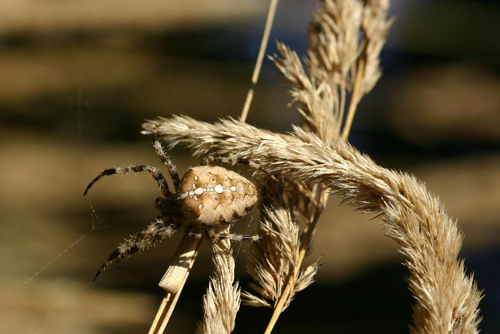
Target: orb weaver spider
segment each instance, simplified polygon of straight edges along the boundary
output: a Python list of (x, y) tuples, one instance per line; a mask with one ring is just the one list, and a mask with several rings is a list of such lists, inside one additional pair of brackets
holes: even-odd
[(180, 178), (176, 167), (165, 153), (158, 136), (153, 133), (153, 146), (160, 159), (166, 166), (174, 186), (175, 191), (171, 192), (164, 176), (158, 168), (146, 165), (126, 166), (106, 169), (91, 181), (84, 193), (85, 197), (93, 185), (103, 177), (134, 172), (149, 172), (158, 185), (163, 196), (156, 199), (155, 204), (160, 211), (160, 215), (145, 229), (122, 242), (108, 258), (93, 278), (94, 282), (98, 277), (109, 265), (118, 263), (124, 258), (133, 254), (150, 248), (160, 241), (173, 235), (183, 224), (187, 222), (186, 233), (196, 238), (204, 238), (213, 241), (223, 239), (228, 239), (236, 241), (256, 241), (262, 237), (258, 235), (245, 235), (221, 232), (230, 224), (247, 214), (256, 203), (258, 192), (256, 187), (247, 179), (239, 174), (219, 166), (208, 166), (209, 161), (231, 162), (231, 160), (219, 157), (208, 156), (204, 158), (201, 165), (187, 170), (184, 175)]

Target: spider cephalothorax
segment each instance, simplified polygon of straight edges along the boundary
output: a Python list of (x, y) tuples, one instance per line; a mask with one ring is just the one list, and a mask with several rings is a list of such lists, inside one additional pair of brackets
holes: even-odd
[(157, 242), (171, 236), (186, 221), (189, 225), (189, 234), (194, 237), (201, 238), (207, 238), (211, 240), (226, 239), (241, 241), (253, 241), (258, 240), (259, 236), (242, 235), (225, 233), (220, 232), (227, 226), (248, 213), (257, 201), (257, 189), (249, 180), (234, 172), (218, 166), (207, 166), (208, 160), (215, 160), (224, 161), (225, 159), (210, 157), (204, 159), (201, 166), (189, 168), (181, 179), (178, 174), (176, 167), (166, 155), (157, 137), (155, 137), (154, 146), (156, 152), (162, 161), (167, 167), (175, 189), (171, 192), (163, 175), (158, 168), (145, 165), (129, 166), (106, 169), (93, 180), (87, 187), (83, 195), (100, 179), (105, 176), (137, 172), (148, 171), (156, 181), (164, 196), (156, 199), (156, 206), (160, 211), (160, 216), (144, 230), (124, 241), (109, 257), (95, 276), (94, 280), (100, 275), (105, 268), (136, 252), (148, 249)]

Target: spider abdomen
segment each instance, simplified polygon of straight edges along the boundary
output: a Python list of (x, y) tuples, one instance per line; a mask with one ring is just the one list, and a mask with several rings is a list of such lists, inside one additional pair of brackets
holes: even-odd
[(193, 223), (197, 223), (209, 226), (215, 226), (229, 224), (241, 217), (247, 214), (257, 201), (257, 189), (251, 182), (242, 176), (234, 172), (218, 166), (200, 166), (189, 169), (184, 175), (180, 183), (178, 191), (177, 200), (181, 211), (185, 217)]

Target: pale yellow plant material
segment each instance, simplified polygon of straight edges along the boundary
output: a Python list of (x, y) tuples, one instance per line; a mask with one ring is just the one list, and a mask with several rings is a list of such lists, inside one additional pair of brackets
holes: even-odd
[(253, 98), (254, 94), (254, 89), (257, 84), (261, 69), (266, 49), (268, 44), (269, 38), (275, 15), (277, 6), (278, 4), (278, 0), (271, 0), (270, 5), (262, 38), (260, 46), (258, 55), (254, 69), (251, 80), (251, 86), (248, 91), (247, 95), (242, 111), (240, 118), (241, 121), (245, 122), (247, 118)]
[[(183, 117), (149, 122), (144, 125), (147, 133), (157, 125), (165, 141), (172, 147), (181, 143), (191, 148), (199, 155), (213, 154), (226, 156), (235, 160), (252, 161), (284, 180), (285, 191), (281, 196), (267, 188), (261, 207), (262, 219), (261, 229), (272, 236), (268, 241), (255, 245), (249, 253), (249, 270), (256, 281), (251, 285), (259, 296), (245, 292), (244, 296), (251, 305), (275, 307), (275, 311), (265, 333), (270, 333), (280, 313), (289, 305), (295, 293), (311, 284), (318, 269), (318, 263), (301, 269), (314, 229), (328, 197), (328, 191), (336, 192), (346, 200), (361, 209), (379, 214), (383, 219), (389, 235), (401, 245), (400, 251), (407, 257), (406, 264), (410, 270), (410, 287), (417, 301), (415, 305), (412, 332), (417, 333), (477, 333), (479, 293), (472, 279), (465, 274), (463, 264), (458, 258), (462, 238), (455, 224), (444, 212), (437, 199), (427, 193), (423, 185), (410, 176), (383, 169), (339, 138), (343, 124), (342, 138), (346, 141), (359, 100), (372, 89), (381, 75), (379, 56), (392, 20), (387, 19), (389, 0), (324, 0), (314, 17), (309, 34), (309, 43), (305, 68), (295, 52), (278, 42), (279, 55), (272, 58), (287, 83), (294, 102), (298, 102), (303, 121), (303, 130), (297, 127), (293, 135), (283, 135), (257, 129), (240, 122), (229, 120), (213, 125)], [(224, 279), (215, 277), (204, 300), (205, 321), (200, 327), (200, 332), (230, 332), (238, 306), (226, 311), (219, 298), (233, 288), (234, 276), (226, 275), (225, 288), (217, 292), (217, 286), (222, 286)], [(299, 233), (298, 215), (306, 219), (306, 227)], [(229, 315), (225, 323), (215, 311), (219, 308)], [(343, 115), (348, 104), (346, 120)]]
[(359, 43), (363, 6), (361, 2), (356, 0), (324, 0), (321, 7), (314, 14), (314, 18), (311, 24), (309, 34), (309, 43), (307, 53), (307, 58), (311, 76), (317, 85), (326, 82), (332, 82), (338, 85), (349, 85), (350, 72), (360, 53), (360, 48)]
[(246, 304), (259, 307), (266, 306), (275, 308), (282, 297), (291, 276), (294, 277), (290, 292), (285, 298), (283, 310), (287, 308), (296, 293), (306, 288), (314, 282), (314, 277), (319, 268), (319, 264), (315, 263), (300, 271), (300, 240), (299, 225), (294, 219), (289, 207), (284, 200), (282, 191), (274, 184), (262, 188), (261, 218), (260, 233), (267, 234), (268, 242), (260, 242), (253, 245), (250, 251), (246, 252), (247, 270), (255, 280), (250, 285), (261, 297), (249, 292), (243, 292), (242, 296)]
[(148, 333), (151, 334), (159, 334), (164, 332), (177, 303), (179, 297), (185, 284), (196, 259), (198, 250), (201, 244), (203, 239), (195, 238), (185, 234), (178, 247), (166, 271), (159, 284), (165, 291), (166, 293), (160, 304), (159, 308)]
[[(347, 140), (358, 103), (363, 95), (362, 86), (365, 75), (365, 65), (368, 54), (378, 74), (380, 74), (378, 57), (385, 38), (385, 34), (390, 24), (386, 22), (388, 2), (384, 8), (372, 2), (363, 3), (357, 0), (324, 0), (314, 15), (309, 31), (309, 39), (305, 69), (296, 53), (278, 42), (279, 57), (275, 55), (271, 58), (281, 73), (285, 82), (291, 86), (288, 90), (291, 94), (294, 102), (298, 102), (302, 120), (302, 127), (326, 142), (335, 141), (339, 138), (343, 123), (342, 139)], [(299, 191), (285, 193), (292, 210), (298, 210), (307, 222), (297, 246), (298, 252), (297, 268), (286, 273), (284, 282), (285, 286), (278, 301), (274, 306), (274, 311), (265, 333), (271, 333), (281, 313), (287, 307), (289, 298), (293, 293), (295, 282), (299, 279), (297, 275), (308, 250), (319, 218), (327, 203), (328, 194), (320, 184), (308, 183), (299, 184), (295, 181), (287, 186)], [(371, 27), (387, 26), (383, 34), (378, 31), (370, 34), (370, 41), (366, 34), (362, 34), (363, 22), (371, 24)], [(346, 119), (344, 119), (348, 91), (350, 93), (349, 106)], [(371, 40), (378, 42), (379, 49), (374, 51)], [(370, 13), (376, 13), (378, 21), (370, 20)], [(373, 87), (376, 80), (372, 80)]]
[(476, 333), (479, 320), (478, 304), (481, 296), (473, 279), (466, 274), (463, 261), (459, 257), (463, 236), (459, 231), (456, 222), (447, 215), (438, 199), (427, 191), (424, 185), (412, 176), (380, 167), (369, 158), (344, 141), (324, 142), (315, 135), (298, 128), (290, 135), (279, 134), (259, 129), (247, 124), (233, 120), (226, 120), (213, 124), (197, 121), (189, 117), (176, 116), (172, 118), (146, 122), (143, 126), (147, 133), (157, 127), (163, 141), (171, 148), (179, 144), (192, 150), (199, 156), (209, 154), (226, 156), (237, 159), (257, 162), (265, 170), (280, 178), (297, 181), (318, 183), (359, 209), (377, 214), (382, 218), (388, 236), (400, 244), (400, 251), (406, 258), (405, 264), (410, 272), (408, 282), (415, 299), (412, 333)]
[(322, 134), (325, 140), (337, 137), (340, 127), (340, 121), (338, 118), (338, 94), (335, 88), (325, 83), (325, 84), (318, 86), (310, 80), (296, 52), (290, 49), (282, 43), (277, 44), (281, 57), (275, 55), (271, 58), (282, 75), (285, 82), (290, 85), (289, 92), (293, 98), (292, 102), (298, 102), (303, 124), (305, 128), (312, 132)]
[[(227, 334), (231, 333), (234, 329), (236, 316), (240, 306), (240, 290), (238, 283), (234, 283), (234, 269), (235, 265), (231, 249), (231, 242), (228, 240), (220, 240), (212, 244), (214, 254), (213, 258), (215, 270), (215, 274), (211, 279), (207, 292), (203, 299), (204, 320), (198, 325), (197, 334), (210, 334), (214, 333)], [(229, 232), (229, 227), (226, 231)]]
[(203, 240), (203, 239), (193, 237), (186, 234), (181, 241), (171, 262), (164, 275), (158, 285), (169, 293), (176, 293), (180, 291), (192, 267), (197, 256), (198, 250)]
[(362, 57), (366, 63), (362, 81), (361, 95), (365, 95), (372, 90), (381, 75), (380, 64), (380, 53), (385, 43), (386, 36), (390, 27), (391, 27), (395, 19), (388, 19), (387, 16), (390, 5), (390, 0), (367, 0), (363, 13), (363, 19), (362, 24), (364, 36), (364, 43), (361, 57)]

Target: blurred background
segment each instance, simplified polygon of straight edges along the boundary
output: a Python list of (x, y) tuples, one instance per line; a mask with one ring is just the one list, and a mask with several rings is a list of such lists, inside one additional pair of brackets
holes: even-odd
[[(93, 275), (122, 239), (140, 230), (157, 216), (153, 200), (161, 194), (147, 174), (106, 179), (94, 187), (89, 198), (83, 198), (83, 190), (91, 179), (106, 168), (128, 164), (162, 165), (151, 146), (151, 138), (139, 134), (143, 120), (184, 113), (208, 122), (227, 116), (238, 117), (244, 102), (265, 21), (269, 1), (218, 0), (202, 1), (145, 0), (140, 2), (128, 0), (89, 1), (7, 0), (0, 1), (0, 333), (146, 333), (164, 293), (157, 286), (181, 237), (180, 233), (160, 246), (106, 271), (96, 283), (90, 285)], [(500, 332), (500, 42), (500, 7), (497, 1), (394, 1), (390, 12), (397, 17), (382, 55), (383, 77), (359, 107), (349, 140), (383, 166), (413, 173), (438, 195), (465, 235), (462, 255), (485, 295), (481, 303), (481, 333)], [(413, 302), (405, 281), (406, 272), (395, 243), (386, 237), (378, 221), (339, 204), (333, 197), (319, 224), (309, 259), (310, 263), (322, 255), (324, 263), (314, 285), (299, 294), (280, 319), (274, 333), (407, 333)], [(294, 107), (286, 107), (290, 99), (282, 89), (273, 66), (266, 59), (247, 122), (282, 133), (300, 120)], [(201, 301), (212, 270), (210, 247), (205, 243), (169, 326), (169, 333), (192, 333), (202, 316)], [(279, 39), (304, 55), (307, 28), (315, 0), (281, 0), (270, 41)], [(241, 307), (235, 333), (263, 333), (272, 310)], [(169, 152), (181, 171), (200, 163), (186, 150)], [(249, 281), (239, 254), (236, 274), (245, 290)], [(254, 228), (258, 220), (255, 214), (234, 228), (239, 232)], [(267, 54), (276, 52), (271, 42)]]

